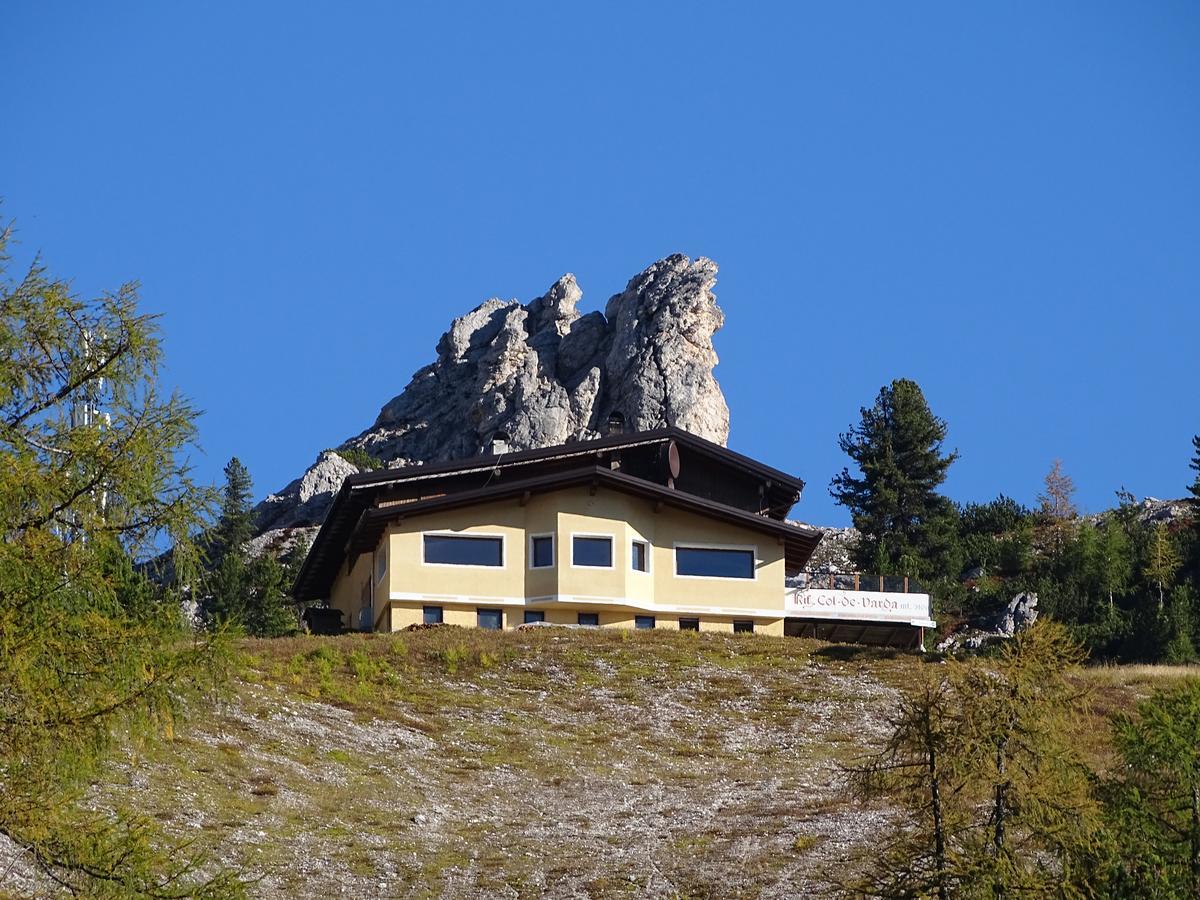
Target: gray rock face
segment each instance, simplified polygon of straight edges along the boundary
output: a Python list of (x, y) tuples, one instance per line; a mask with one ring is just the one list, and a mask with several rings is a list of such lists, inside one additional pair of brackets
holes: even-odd
[(359, 473), (358, 468), (333, 451), (324, 451), (300, 478), (294, 480), (279, 492), (270, 495), (256, 507), (255, 514), (258, 531), (263, 532), (320, 524), (334, 495), (347, 475)]
[(994, 641), (1008, 639), (1032, 626), (1038, 617), (1038, 598), (1035, 592), (1023, 592), (1016, 595), (994, 619), (979, 626), (968, 625), (959, 629), (937, 644), (937, 651), (942, 652), (956, 652), (962, 650), (977, 650)]
[[(730, 413), (712, 371), (719, 362), (711, 340), (724, 321), (713, 292), (718, 267), (711, 260), (677, 254), (652, 264), (609, 300), (604, 311), (580, 315), (576, 307), (583, 293), (570, 273), (528, 304), (491, 299), (455, 320), (437, 344), (437, 360), (416, 372), (406, 389), (383, 406), (374, 425), (342, 446), (361, 449), (392, 467), (463, 458), (483, 452), (495, 435), (504, 434), (509, 450), (529, 449), (598, 437), (614, 414), (623, 416), (625, 430), (645, 430), (672, 424), (723, 445), (727, 442)], [(326, 453), (301, 477), (263, 502), (257, 510), (259, 531), (319, 524), (344, 476), (358, 469), (334, 453)]]

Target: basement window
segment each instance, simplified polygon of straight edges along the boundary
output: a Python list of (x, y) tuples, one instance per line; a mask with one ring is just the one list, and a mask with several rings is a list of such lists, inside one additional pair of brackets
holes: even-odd
[(613, 568), (612, 536), (578, 536), (572, 537), (572, 565), (579, 567)]
[(550, 568), (554, 566), (554, 540), (553, 535), (537, 535), (530, 538), (530, 568)]
[(635, 617), (635, 627), (638, 629), (654, 629), (656, 626), (656, 620), (654, 616), (639, 615)]
[(599, 618), (597, 613), (581, 613), (578, 614), (578, 625), (590, 627), (599, 627)]
[(424, 606), (422, 612), (422, 620), (424, 624), (443, 624), (443, 608), (439, 606)]
[(477, 611), (477, 626), (482, 629), (491, 630), (502, 630), (503, 617), (502, 610), (498, 609), (491, 609), (479, 608)]
[(676, 572), (678, 576), (697, 577), (754, 579), (755, 551), (746, 549), (730, 549), (692, 546), (677, 546), (675, 551), (676, 559)]
[(679, 618), (679, 630), (684, 631), (700, 631), (700, 622), (699, 618)]
[(424, 560), (425, 564), (446, 565), (502, 567), (503, 563), (503, 537), (427, 534), (424, 537)]
[(754, 624), (753, 620), (733, 620), (733, 633), (754, 633)]
[(633, 570), (641, 572), (648, 572), (648, 546), (647, 542), (639, 540), (633, 540), (631, 548), (631, 565)]

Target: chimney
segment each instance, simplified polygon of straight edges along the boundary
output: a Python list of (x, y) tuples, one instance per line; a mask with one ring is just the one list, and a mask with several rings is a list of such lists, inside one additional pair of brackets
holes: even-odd
[(509, 448), (508, 444), (509, 438), (507, 432), (501, 430), (493, 433), (489, 444), (486, 451), (492, 455), (499, 456), (508, 452)]

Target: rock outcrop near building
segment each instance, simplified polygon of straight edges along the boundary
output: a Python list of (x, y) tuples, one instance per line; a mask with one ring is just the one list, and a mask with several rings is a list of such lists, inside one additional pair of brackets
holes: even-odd
[[(724, 321), (713, 291), (718, 267), (710, 260), (676, 254), (650, 265), (608, 301), (604, 311), (580, 314), (576, 307), (583, 294), (573, 275), (564, 275), (543, 295), (526, 304), (491, 298), (454, 322), (437, 343), (437, 360), (417, 371), (404, 391), (383, 406), (373, 426), (342, 444), (341, 451), (360, 450), (391, 467), (465, 458), (482, 452), (499, 435), (513, 451), (597, 438), (615, 415), (621, 418), (627, 431), (673, 425), (724, 445), (728, 439), (729, 411), (712, 371), (719, 361), (711, 340)], [(308, 527), (319, 524), (344, 476), (358, 469), (336, 452), (326, 452), (299, 478), (258, 505), (259, 531)]]

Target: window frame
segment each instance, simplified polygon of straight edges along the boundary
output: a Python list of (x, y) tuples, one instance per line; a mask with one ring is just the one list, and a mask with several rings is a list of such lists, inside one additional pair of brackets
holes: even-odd
[[(609, 533), (577, 532), (571, 532), (571, 544), (570, 567), (574, 569), (599, 570), (613, 571), (617, 566), (615, 534)], [(607, 566), (580, 564), (575, 563), (575, 538), (592, 539), (605, 539), (609, 542), (610, 560)]]
[(388, 556), (387, 549), (388, 539), (385, 535), (385, 538), (378, 549), (375, 554), (375, 571), (374, 584), (377, 585), (381, 583), (387, 575), (388, 569)]
[[(422, 551), (421, 560), (421, 566), (462, 569), (463, 568), (494, 570), (507, 568), (507, 545), (506, 536), (501, 533), (474, 532), (434, 531), (422, 531), (421, 536)], [(428, 537), (439, 537), (500, 540), (500, 565), (495, 565), (472, 563), (452, 563), (430, 562), (426, 560), (426, 544), (424, 540)]]
[[(678, 620), (678, 627), (680, 631), (691, 631), (700, 632), (700, 617), (689, 616), (687, 617), (680, 617)], [(686, 627), (684, 623), (689, 623)]]
[[(758, 580), (758, 570), (760, 562), (757, 545), (722, 544), (687, 541), (678, 541), (673, 543), (672, 549), (674, 558), (673, 573), (674, 577), (684, 579), (692, 579), (726, 581), (739, 583), (754, 582)], [(679, 556), (677, 552), (681, 549), (742, 551), (751, 553), (751, 577), (709, 575), (696, 575), (680, 574), (679, 569)]]
[[(556, 554), (557, 548), (557, 543), (554, 531), (545, 533), (534, 533), (529, 535), (528, 540), (528, 564), (527, 568), (530, 570), (546, 570), (556, 568), (557, 564)], [(549, 565), (539, 566), (534, 564), (535, 560), (534, 550), (535, 540), (543, 538), (548, 538), (551, 542), (551, 561)]]
[(734, 634), (742, 634), (747, 633), (751, 634), (755, 633), (755, 623), (753, 619), (734, 619), (732, 622), (732, 629)]
[[(422, 605), (422, 624), (444, 624), (444, 607), (439, 605)], [(429, 613), (436, 610), (437, 618), (435, 622), (429, 622)]]
[[(545, 623), (545, 610), (537, 610), (527, 609), (523, 611), (523, 617), (522, 624)], [(531, 620), (530, 616), (535, 616)]]
[[(652, 555), (650, 542), (647, 540), (638, 536), (635, 536), (630, 539), (630, 570), (639, 574), (649, 575), (651, 571), (651, 559)], [(645, 564), (645, 569), (639, 569), (634, 566), (634, 546), (639, 544), (644, 547), (643, 559)]]
[[(577, 625), (580, 627), (599, 627), (600, 625), (599, 612), (577, 612)], [(579, 620), (584, 616), (595, 617), (595, 623), (585, 623)]]
[[(495, 630), (504, 631), (504, 612), (502, 608), (486, 607), (476, 607), (477, 618), (476, 627), (482, 630)], [(481, 624), (480, 619), (482, 613), (494, 613), (499, 614), (499, 625), (495, 628), (486, 627)]]
[[(655, 615), (635, 615), (634, 620), (634, 626), (635, 630), (655, 630), (657, 627), (657, 619)], [(647, 620), (651, 623), (648, 625), (640, 624)]]

